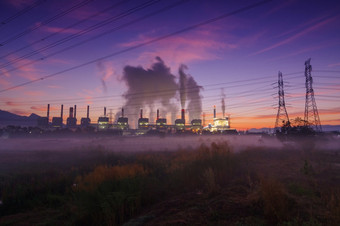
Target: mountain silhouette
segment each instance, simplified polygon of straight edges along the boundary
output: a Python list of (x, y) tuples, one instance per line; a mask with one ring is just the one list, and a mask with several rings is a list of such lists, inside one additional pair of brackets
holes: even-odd
[(37, 124), (37, 119), (41, 117), (40, 116), (36, 114), (33, 113), (29, 116), (22, 116), (6, 111), (0, 110), (0, 126), (4, 127), (5, 126), (11, 125), (16, 126), (36, 126)]

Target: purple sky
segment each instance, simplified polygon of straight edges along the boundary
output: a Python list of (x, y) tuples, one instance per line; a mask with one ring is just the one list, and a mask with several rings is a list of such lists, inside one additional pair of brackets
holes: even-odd
[[(203, 107), (207, 120), (211, 120), (212, 106), (216, 104), (219, 114), (221, 110), (221, 87), (224, 91), (227, 112), (232, 118), (232, 126), (241, 129), (267, 127), (273, 128), (278, 104), (276, 84), (278, 71), (283, 73), (285, 83), (287, 108), (290, 118), (303, 117), (305, 94), (304, 62), (310, 57), (313, 69), (312, 73), (317, 104), (322, 124), (340, 124), (340, 1), (311, 1), (303, 0), (271, 1), (255, 8), (242, 12), (151, 44), (116, 55), (58, 75), (13, 89), (7, 89), (42, 77), (54, 74), (169, 34), (255, 3), (257, 1), (208, 1), (198, 0), (186, 1), (164, 11), (159, 11), (177, 1), (122, 1), (96, 0), (88, 1), (46, 0), (34, 6), (35, 0), (2, 0), (0, 4), (0, 49), (0, 109), (24, 115), (32, 113), (44, 115), (47, 103), (52, 105), (51, 117), (59, 115), (60, 104), (64, 104), (65, 109), (77, 103), (79, 118), (84, 117), (86, 105), (90, 104), (92, 121), (96, 121), (106, 105), (115, 115), (126, 102), (122, 95), (129, 89), (122, 79), (124, 66), (140, 66), (147, 69), (155, 62), (158, 55), (178, 79), (178, 67), (184, 63), (188, 68), (185, 72), (189, 74), (204, 88), (201, 92)], [(148, 114), (157, 108), (157, 101), (152, 109), (147, 108), (143, 111)], [(179, 97), (172, 99), (180, 107)], [(155, 12), (159, 14), (144, 18)], [(27, 7), (32, 8), (24, 12)]]

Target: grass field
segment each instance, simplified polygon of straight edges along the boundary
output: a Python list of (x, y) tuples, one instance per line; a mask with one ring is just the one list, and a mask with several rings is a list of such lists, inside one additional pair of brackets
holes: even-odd
[[(340, 144), (338, 138), (327, 138), (280, 143), (276, 141), (245, 137), (195, 138), (195, 145), (156, 138), (160, 151), (153, 149), (138, 150), (138, 145), (133, 146), (136, 150), (112, 151), (112, 145), (101, 145), (97, 143), (72, 147), (60, 146), (61, 150), (54, 146), (48, 150), (38, 146), (35, 151), (33, 144), (27, 151), (22, 147), (17, 150), (2, 148), (0, 154), (0, 225), (189, 225), (340, 225)], [(162, 147), (162, 142), (176, 147), (172, 149)]]

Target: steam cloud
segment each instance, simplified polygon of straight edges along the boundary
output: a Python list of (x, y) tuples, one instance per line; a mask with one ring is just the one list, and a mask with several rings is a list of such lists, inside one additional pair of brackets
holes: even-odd
[[(129, 119), (129, 125), (136, 125), (137, 119), (141, 108), (149, 110), (149, 120), (152, 124), (155, 120), (155, 112), (158, 107), (160, 110), (161, 117), (166, 117), (166, 113), (171, 113), (171, 124), (175, 121), (177, 113), (179, 113), (177, 103), (171, 102), (177, 97), (177, 90), (179, 92), (181, 103), (181, 107), (184, 108), (187, 97), (188, 99), (189, 119), (199, 118), (202, 110), (202, 106), (200, 94), (201, 86), (198, 86), (193, 77), (183, 72), (188, 67), (185, 65), (181, 65), (179, 69), (179, 83), (176, 82), (176, 76), (170, 73), (170, 68), (166, 66), (164, 62), (160, 57), (155, 57), (156, 61), (148, 70), (140, 66), (136, 67), (128, 65), (124, 67), (122, 79), (127, 85), (128, 89), (123, 96), (126, 100), (126, 102), (124, 106), (125, 114)], [(119, 113), (115, 116), (118, 117)], [(187, 91), (189, 87), (190, 91)]]
[(162, 111), (170, 112), (172, 114), (172, 118), (175, 118), (178, 110), (175, 104), (171, 103), (171, 99), (175, 97), (178, 86), (175, 80), (175, 76), (170, 73), (170, 68), (166, 66), (160, 57), (156, 57), (156, 62), (152, 65), (150, 69), (145, 69), (140, 66), (136, 67), (130, 66), (129, 65), (124, 67), (123, 75), (122, 79), (126, 84), (128, 88), (127, 92), (123, 95), (126, 100), (126, 103), (124, 107), (127, 117), (131, 120), (132, 124), (136, 122), (140, 108), (149, 108), (150, 116), (150, 122), (153, 122), (155, 116), (154, 112), (156, 111), (155, 106), (156, 104), (160, 103)]
[(107, 87), (106, 82), (105, 80), (111, 76), (111, 73), (107, 72), (106, 68), (105, 70), (105, 64), (104, 66), (103, 62), (99, 61), (98, 63), (97, 61), (97, 66), (101, 75), (100, 79), (102, 84), (104, 94), (105, 93), (107, 93)]
[(197, 85), (197, 83), (192, 76), (184, 73), (183, 69), (187, 69), (187, 65), (181, 65), (180, 70), (180, 77), (182, 73), (186, 79), (185, 90), (186, 91), (185, 95), (188, 99), (189, 100), (188, 107), (189, 117), (189, 121), (193, 120), (194, 119), (200, 119), (201, 114), (202, 110), (202, 102), (200, 94), (202, 87)]
[(221, 90), (221, 94), (222, 98), (221, 101), (222, 111), (222, 115), (224, 119), (225, 116), (225, 100), (226, 96), (225, 95), (223, 87)]
[(179, 90), (180, 94), (181, 108), (183, 109), (185, 108), (186, 98), (186, 92), (187, 80), (187, 76), (184, 72), (184, 69), (187, 69), (187, 66), (182, 64), (179, 69)]

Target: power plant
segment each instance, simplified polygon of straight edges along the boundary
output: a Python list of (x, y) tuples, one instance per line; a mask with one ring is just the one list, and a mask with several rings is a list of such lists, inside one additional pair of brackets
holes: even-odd
[[(51, 123), (49, 122), (50, 108), (50, 103), (47, 106), (47, 117), (40, 117), (37, 122), (40, 128), (61, 129), (88, 128), (92, 128), (96, 131), (107, 131), (105, 132), (122, 131), (118, 134), (126, 135), (127, 134), (144, 135), (161, 133), (166, 134), (171, 134), (190, 133), (195, 134), (210, 133), (214, 134), (217, 133), (232, 132), (236, 133), (236, 130), (230, 128), (230, 117), (216, 118), (216, 106), (214, 106), (213, 113), (214, 115), (213, 120), (213, 124), (204, 127), (204, 124), (200, 118), (191, 120), (190, 124), (186, 124), (185, 113), (186, 115), (185, 109), (181, 109), (180, 115), (181, 117), (175, 120), (174, 124), (167, 124), (167, 118), (160, 118), (160, 111), (158, 108), (155, 122), (151, 123), (148, 118), (144, 117), (142, 108), (140, 111), (136, 130), (129, 127), (129, 118), (125, 116), (124, 108), (121, 109), (121, 114), (115, 123), (111, 123), (106, 111), (106, 107), (104, 107), (103, 115), (99, 116), (97, 123), (91, 123), (90, 115), (89, 114), (90, 106), (87, 104), (86, 117), (81, 118), (80, 125), (77, 124), (77, 106), (69, 107), (69, 115), (66, 121), (66, 124), (63, 124), (63, 106), (61, 104), (60, 117), (53, 117)], [(203, 121), (206, 119), (203, 116)]]

